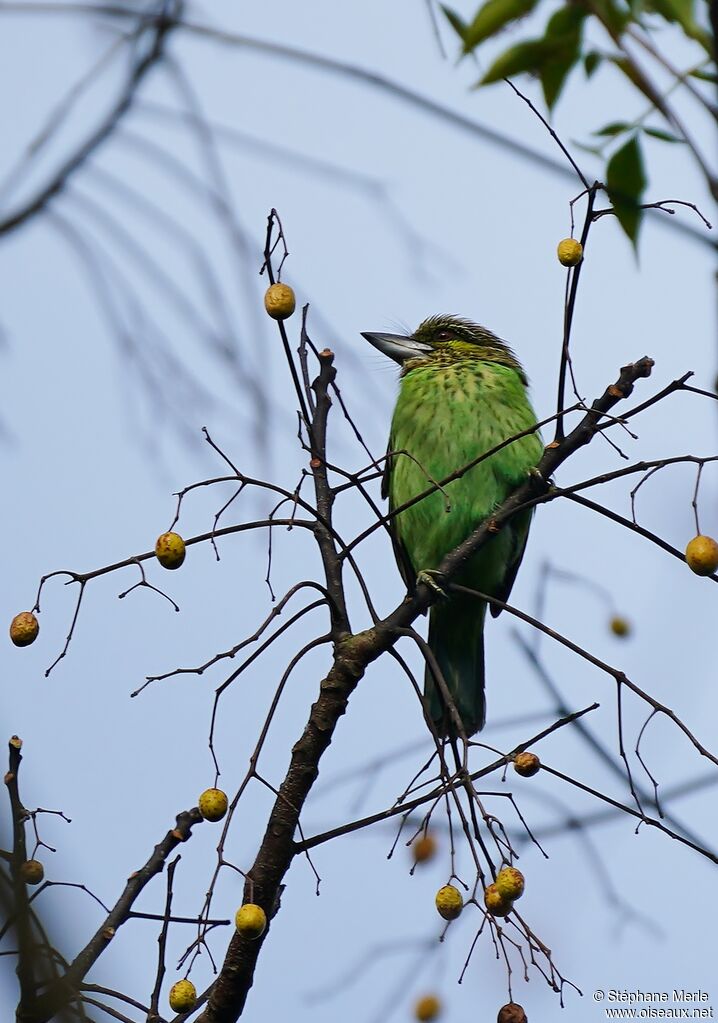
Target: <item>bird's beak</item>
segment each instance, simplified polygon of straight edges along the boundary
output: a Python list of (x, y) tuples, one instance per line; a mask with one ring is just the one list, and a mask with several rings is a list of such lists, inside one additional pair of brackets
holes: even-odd
[(417, 357), (432, 351), (432, 346), (416, 340), (411, 336), (406, 336), (397, 334), (362, 332), (362, 336), (383, 354), (401, 364), (409, 359)]

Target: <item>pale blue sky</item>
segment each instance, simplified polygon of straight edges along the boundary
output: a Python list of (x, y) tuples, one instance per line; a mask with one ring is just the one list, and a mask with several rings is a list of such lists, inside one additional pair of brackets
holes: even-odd
[[(174, 517), (174, 490), (225, 471), (199, 434), (204, 425), (242, 469), (293, 488), (304, 462), (295, 440), (294, 402), (274, 327), (262, 313), (261, 249), (268, 209), (281, 213), (292, 251), (283, 275), (310, 309), (310, 331), (318, 346), (336, 349), (339, 385), (372, 451), (384, 451), (395, 386), (395, 369), (362, 342), (360, 331), (390, 329), (444, 310), (477, 319), (510, 341), (528, 371), (538, 415), (552, 413), (566, 274), (555, 259), (555, 243), (569, 232), (569, 201), (580, 188), (374, 89), (258, 52), (179, 31), (169, 46), (209, 119), (255, 139), (218, 145), (241, 232), (239, 242), (208, 204), (152, 160), (149, 144), (160, 145), (206, 181), (198, 139), (141, 103), (180, 107), (180, 84), (169, 72), (154, 72), (119, 136), (102, 147), (50, 209), (112, 255), (160, 330), (165, 353), (152, 364), (171, 392), (178, 378), (170, 352), (216, 403), (181, 396), (172, 423), (143, 392), (130, 358), (113, 339), (82, 264), (50, 216), (42, 215), (0, 244), (3, 350), (0, 413), (12, 436), (0, 450), (4, 472), (1, 622), (32, 604), (39, 576), (57, 568), (88, 570), (148, 550)], [(116, 599), (137, 577), (129, 570), (90, 585), (70, 652), (47, 680), (43, 672), (61, 649), (72, 613), (72, 592), (56, 580), (45, 592), (39, 642), (26, 651), (2, 646), (3, 722), (25, 740), (22, 792), (27, 805), (62, 808), (73, 823), (43, 819), (41, 834), (58, 853), (42, 853), (49, 879), (84, 883), (109, 905), (175, 819), (214, 780), (206, 739), (214, 689), (223, 670), (156, 683), (135, 701), (128, 697), (147, 674), (199, 663), (242, 639), (269, 611), (265, 537), (243, 533), (223, 542), (218, 566), (209, 547), (192, 548), (180, 573), (148, 572), (181, 605), (181, 615), (149, 591)], [(382, 827), (319, 848), (313, 858), (323, 882), (319, 899), (305, 861), (295, 862), (271, 936), (264, 947), (245, 1018), (369, 1021), (406, 1018), (417, 993), (439, 988), (450, 1020), (491, 1019), (505, 998), (505, 969), (482, 937), (462, 986), (455, 984), (480, 918), (468, 912), (419, 968), (410, 944), (438, 933), (432, 895), (449, 873), (447, 850), (412, 879), (403, 847), (387, 862), (395, 831)], [(545, 839), (549, 860), (527, 846), (520, 864), (528, 883), (520, 909), (585, 998), (567, 992), (566, 1020), (595, 1023), (604, 1017), (590, 996), (594, 988), (706, 989), (716, 1001), (712, 907), (716, 891), (715, 866), (664, 836), (620, 818), (590, 834), (606, 872), (632, 909), (656, 921), (660, 936), (613, 908), (580, 842), (566, 834)], [(608, 610), (587, 589), (556, 583), (550, 587), (546, 622), (608, 661), (673, 708), (711, 749), (718, 747), (713, 640), (717, 591), (654, 546), (581, 509), (556, 502), (538, 512), (513, 601), (531, 612), (544, 560), (608, 587), (636, 630), (622, 643), (607, 631)], [(647, 353), (657, 361), (653, 378), (636, 388), (638, 401), (691, 368), (699, 386), (710, 387), (715, 374), (714, 268), (708, 248), (655, 222), (645, 224), (639, 263), (610, 217), (592, 232), (575, 319), (574, 356), (581, 392), (591, 399), (615, 378), (619, 366)], [(477, 69), (442, 60), (423, 4), (297, 4), (282, 0), (271, 5), (204, 4), (188, 20), (321, 54), (381, 74), (553, 157), (559, 154), (539, 122), (506, 86), (469, 92)], [(425, 735), (416, 701), (392, 662), (371, 668), (339, 727), (303, 823), (308, 835), (390, 804), (425, 758), (424, 750), (365, 778), (361, 765)], [(61, 98), (112, 41), (83, 18), (10, 15), (1, 6), (0, 61), (5, 92), (0, 178), (11, 170)], [(253, 412), (233, 373), (209, 354), (186, 309), (169, 308), (172, 285), (210, 321), (217, 312), (180, 237), (108, 190), (108, 172), (166, 212), (203, 247), (225, 291), (244, 362), (266, 380), (269, 405), (262, 444), (249, 427)], [(218, 741), (223, 787), (236, 792), (278, 676), (297, 647), (324, 627), (318, 616), (261, 659), (224, 699)], [(619, 438), (630, 459), (715, 451), (715, 409), (709, 401), (677, 394), (636, 424), (640, 439)], [(513, 623), (504, 616), (487, 628), (489, 722), (546, 708), (546, 699), (512, 638)], [(615, 691), (612, 680), (543, 639), (545, 662), (572, 710), (600, 701), (588, 725), (616, 751)], [(556, 111), (556, 127), (567, 142), (643, 107), (606, 71), (588, 89), (577, 75)], [(654, 478), (639, 496), (640, 522), (682, 550), (692, 533), (693, 471), (678, 467)], [(154, 975), (156, 925), (130, 922), (89, 978), (147, 999)], [(3, 212), (22, 202), (101, 116), (122, 79), (114, 64), (12, 193), (1, 192)], [(295, 673), (271, 735), (264, 771), (276, 785), (328, 660), (319, 651)], [(711, 215), (704, 189), (683, 148), (650, 144), (651, 197), (693, 200)], [(197, 914), (212, 870), (217, 832), (206, 824), (182, 850), (174, 912)], [(644, 740), (651, 766), (665, 787), (710, 771), (676, 730), (659, 721)], [(550, 764), (624, 800), (629, 795), (576, 739), (562, 734), (540, 749)], [(582, 812), (593, 805), (546, 776), (517, 784), (506, 784), (535, 828), (560, 818), (553, 799)], [(41, 897), (67, 929), (67, 955), (101, 922), (97, 906), (82, 892), (56, 887)], [(228, 846), (239, 867), (250, 866), (270, 803), (267, 791), (255, 784), (236, 816)], [(296, 532), (275, 536), (273, 584), (277, 593), (319, 570), (311, 544)], [(361, 562), (381, 612), (389, 611), (403, 595), (387, 541), (375, 537)], [(516, 965), (514, 994), (533, 1020), (558, 1018), (558, 1000), (535, 971), (526, 987)], [(622, 460), (598, 441), (561, 469), (562, 484), (616, 468)], [(207, 531), (230, 490), (189, 497), (179, 528), (187, 536)], [(710, 788), (672, 807), (709, 844), (718, 845)], [(334, 408), (332, 454), (353, 469), (365, 461)], [(214, 915), (231, 918), (242, 897), (237, 876), (226, 871), (216, 892)], [(701, 527), (718, 534), (715, 472), (707, 469), (701, 491)], [(322, 174), (259, 147), (267, 141), (342, 169), (346, 176)], [(171, 283), (159, 293), (133, 255), (131, 240), (150, 252)], [(486, 731), (486, 741), (508, 750), (541, 725)], [(227, 522), (259, 517), (271, 504), (248, 493)], [(367, 517), (356, 499), (336, 511), (349, 536)], [(593, 496), (628, 515), (630, 483)], [(131, 241), (110, 238), (88, 199), (112, 215)], [(156, 880), (136, 908), (161, 912), (165, 882)], [(156, 351), (130, 311), (126, 328), (144, 356)], [(356, 970), (366, 953), (404, 938), (408, 946)], [(169, 976), (193, 929), (172, 929)], [(307, 998), (350, 972), (356, 981), (330, 998)], [(321, 797), (322, 786), (353, 767), (358, 780)], [(212, 977), (204, 955), (191, 975), (200, 990)], [(353, 591), (355, 628), (369, 621)], [(628, 704), (627, 721), (639, 727), (646, 714)], [(496, 797), (489, 806), (509, 819), (506, 801)], [(212, 949), (221, 961), (226, 940), (217, 933)]]

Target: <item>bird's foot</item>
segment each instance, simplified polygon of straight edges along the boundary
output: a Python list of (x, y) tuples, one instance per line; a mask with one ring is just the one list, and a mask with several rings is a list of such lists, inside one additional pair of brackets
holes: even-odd
[(448, 600), (449, 596), (440, 584), (445, 578), (443, 574), (436, 570), (421, 570), (417, 575), (417, 584), (424, 584), (433, 592), (439, 596), (442, 600)]
[(551, 480), (544, 477), (541, 473), (538, 468), (531, 468), (528, 473), (529, 479), (533, 490), (538, 494), (546, 492), (550, 488)]

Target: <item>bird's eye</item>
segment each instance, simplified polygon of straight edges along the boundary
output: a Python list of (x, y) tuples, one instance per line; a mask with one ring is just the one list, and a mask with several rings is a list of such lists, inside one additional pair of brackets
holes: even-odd
[(446, 341), (450, 340), (451, 336), (451, 332), (448, 330), (440, 330), (435, 334), (435, 339), (439, 341)]

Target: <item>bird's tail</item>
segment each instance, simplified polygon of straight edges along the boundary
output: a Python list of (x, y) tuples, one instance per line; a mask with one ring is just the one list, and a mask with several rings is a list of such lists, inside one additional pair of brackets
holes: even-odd
[[(430, 612), (428, 642), (438, 664), (462, 722), (467, 737), (480, 730), (485, 722), (485, 680), (483, 635), (486, 603), (472, 600), (455, 599), (449, 602), (432, 607)], [(457, 734), (430, 668), (427, 663), (424, 692), (430, 714), (441, 736)]]

